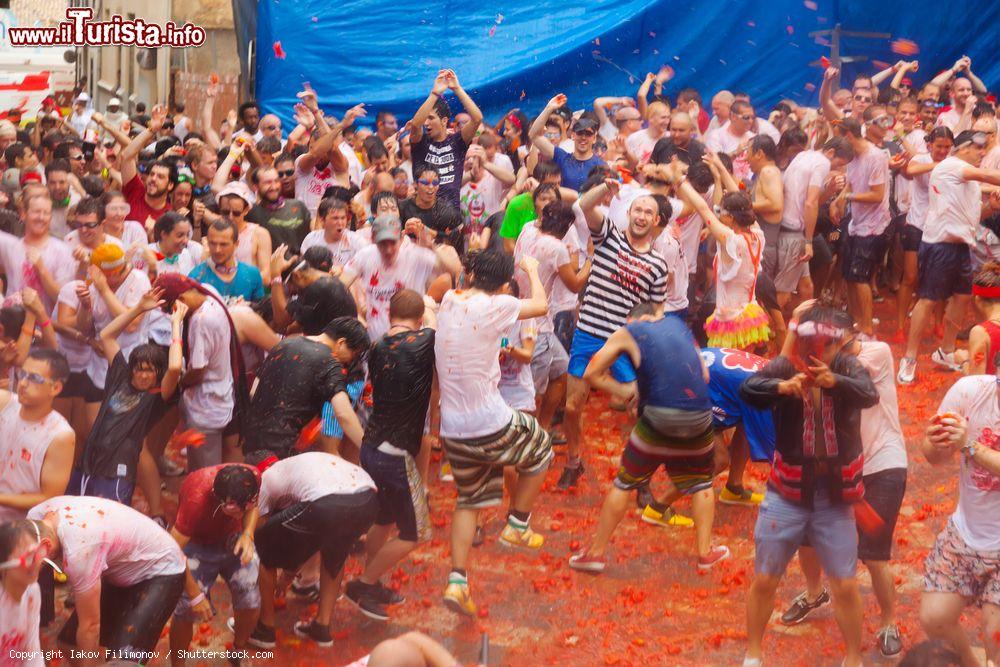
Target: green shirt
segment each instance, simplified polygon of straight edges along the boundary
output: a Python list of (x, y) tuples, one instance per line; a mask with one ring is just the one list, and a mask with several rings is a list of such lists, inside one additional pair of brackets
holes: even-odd
[(521, 231), (526, 224), (536, 219), (534, 204), (531, 192), (526, 192), (512, 198), (507, 206), (499, 233), (502, 238), (517, 239)]

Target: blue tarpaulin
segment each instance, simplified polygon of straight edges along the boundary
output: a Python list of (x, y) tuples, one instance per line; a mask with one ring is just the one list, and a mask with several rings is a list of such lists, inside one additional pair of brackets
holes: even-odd
[[(258, 0), (257, 24), (256, 95), (265, 112), (275, 113), (290, 124), (296, 94), (307, 80), (318, 93), (324, 108), (339, 116), (346, 108), (363, 101), (370, 110), (388, 109), (407, 119), (425, 98), (439, 68), (451, 67), (491, 121), (515, 106), (535, 114), (556, 91), (566, 93), (573, 108), (589, 107), (595, 96), (634, 95), (645, 74), (670, 64), (676, 75), (664, 88), (668, 94), (689, 86), (699, 89), (708, 104), (711, 95), (722, 88), (744, 91), (765, 111), (783, 96), (814, 105), (822, 74), (815, 61), (830, 53), (829, 38), (810, 37), (808, 33), (841, 24), (844, 30), (892, 33), (889, 39), (842, 38), (842, 53), (868, 55), (870, 61), (846, 66), (846, 75), (876, 72), (880, 64), (918, 57), (922, 66), (914, 79), (922, 83), (966, 53), (972, 58), (974, 72), (990, 87), (1000, 80), (1000, 60), (993, 55), (1000, 27), (1000, 3), (979, 1), (944, 3), (921, 0), (879, 3), (860, 0), (773, 1), (761, 0), (542, 0), (502, 2), (457, 2), (453, 0), (353, 0), (333, 4), (325, 0)], [(893, 40), (911, 40), (920, 51), (912, 56), (893, 52)]]

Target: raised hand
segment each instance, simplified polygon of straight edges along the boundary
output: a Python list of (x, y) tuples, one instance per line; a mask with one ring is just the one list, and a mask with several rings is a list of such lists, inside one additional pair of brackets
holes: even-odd
[(567, 101), (567, 98), (565, 94), (559, 93), (552, 97), (548, 103), (548, 108), (552, 109), (556, 109), (561, 107), (565, 105)]
[(443, 94), (449, 88), (448, 81), (448, 70), (444, 69), (440, 69), (434, 81), (431, 92), (439, 96)]
[(162, 299), (164, 291), (160, 288), (153, 288), (144, 294), (140, 299), (137, 305), (144, 313), (161, 307), (165, 303)]
[(828, 81), (832, 81), (839, 73), (839, 68), (831, 66), (827, 68), (824, 72), (824, 79)]
[(446, 71), (446, 80), (448, 88), (452, 90), (457, 90), (461, 88), (457, 75), (454, 70), (448, 69), (444, 71)]

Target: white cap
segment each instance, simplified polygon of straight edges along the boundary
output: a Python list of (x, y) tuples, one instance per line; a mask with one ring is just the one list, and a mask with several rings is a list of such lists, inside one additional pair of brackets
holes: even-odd
[(86, 92), (83, 92), (79, 94), (75, 100), (75, 102), (81, 102), (86, 103), (90, 101), (90, 97), (89, 96)]
[(121, 101), (119, 98), (115, 97), (116, 98), (112, 98), (108, 103), (108, 106), (121, 106)]
[(256, 199), (253, 194), (245, 183), (241, 181), (229, 181), (217, 195), (217, 200), (221, 200), (223, 196), (234, 195), (239, 197), (245, 201), (249, 207), (254, 207)]

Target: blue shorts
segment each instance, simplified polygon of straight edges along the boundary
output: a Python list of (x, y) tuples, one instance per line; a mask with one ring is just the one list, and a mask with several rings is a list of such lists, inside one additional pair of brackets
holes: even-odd
[(824, 570), (833, 579), (853, 579), (856, 571), (858, 543), (858, 535), (851, 503), (831, 504), (823, 480), (816, 480), (812, 509), (788, 501), (770, 486), (759, 509), (754, 535), (755, 543), (755, 572), (780, 578), (784, 574), (788, 564), (801, 545), (808, 544), (815, 549)]
[(74, 468), (66, 490), (66, 495), (97, 497), (115, 501), (130, 507), (135, 487), (135, 482), (123, 477), (112, 478), (96, 475), (85, 475), (80, 469)]
[(944, 301), (955, 295), (971, 295), (973, 277), (971, 253), (969, 246), (964, 243), (931, 243), (921, 242), (918, 252), (918, 279), (917, 298), (935, 301)]
[[(568, 372), (573, 377), (582, 378), (591, 359), (606, 343), (606, 339), (602, 339), (578, 329), (575, 331), (571, 347)], [(637, 376), (631, 360), (623, 353), (613, 364), (610, 370), (614, 379), (621, 383), (635, 382)]]
[[(739, 404), (740, 412), (735, 414), (724, 411), (717, 405), (713, 406), (713, 425), (718, 432), (734, 427), (742, 426), (749, 448), (751, 459), (756, 462), (770, 462), (773, 457), (776, 438), (772, 415), (769, 410), (760, 410), (745, 404)], [(714, 404), (717, 395), (712, 394)]]
[[(321, 427), (323, 435), (329, 437), (343, 438), (344, 432), (333, 411), (332, 403), (326, 402), (323, 406), (321, 416)], [(359, 380), (348, 384), (346, 389), (352, 405), (356, 408), (365, 384), (364, 380)]]

